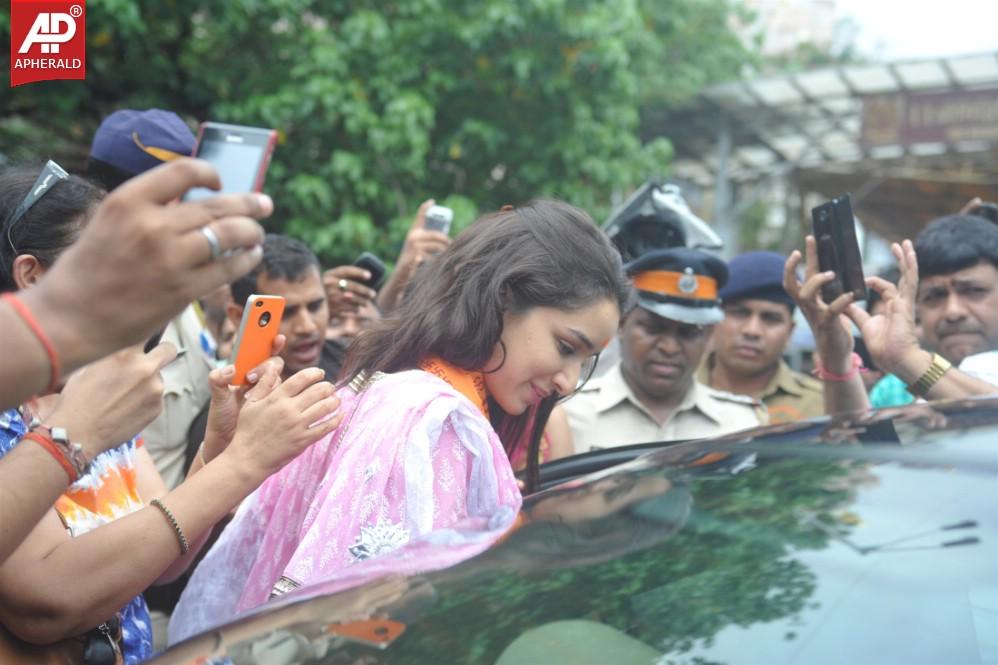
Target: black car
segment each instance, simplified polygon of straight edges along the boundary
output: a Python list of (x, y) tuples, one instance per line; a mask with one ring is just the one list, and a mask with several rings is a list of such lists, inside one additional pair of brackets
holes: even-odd
[(611, 449), (559, 461), (542, 468), (545, 483), (557, 485), (525, 499), (519, 527), (487, 552), (452, 568), (409, 578), (383, 578), (344, 592), (327, 594), (320, 585), (301, 590), (228, 625), (175, 646), (153, 662), (165, 663), (490, 663), (611, 663), (615, 664), (800, 663), (998, 663), (998, 398), (911, 406), (761, 428), (712, 440)]

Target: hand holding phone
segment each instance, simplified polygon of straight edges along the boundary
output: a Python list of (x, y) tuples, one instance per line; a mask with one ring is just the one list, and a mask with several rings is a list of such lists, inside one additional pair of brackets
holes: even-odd
[(270, 357), (274, 341), (279, 331), (285, 305), (285, 299), (279, 296), (261, 295), (253, 295), (248, 297), (234, 344), (231, 358), (236, 371), (230, 385), (246, 385), (246, 374)]
[(864, 300), (868, 297), (862, 265), (862, 259), (855, 230), (855, 221), (852, 210), (849, 195), (847, 194), (811, 209), (813, 233), (817, 247), (819, 270), (823, 272), (830, 271), (835, 272), (835, 279), (822, 287), (822, 298), (826, 303), (830, 303), (842, 294), (852, 292), (857, 300)]
[(445, 234), (449, 234), (450, 229), (453, 218), (453, 210), (447, 207), (433, 204), (425, 214), (424, 229), (429, 230), (438, 231)]
[(184, 198), (188, 201), (195, 201), (220, 193), (261, 192), (278, 133), (272, 129), (204, 122), (200, 127), (194, 156), (209, 162), (218, 170), (222, 186), (220, 192), (214, 192), (206, 188), (191, 189)]
[(362, 283), (371, 288), (376, 290), (386, 272), (386, 268), (383, 262), (377, 256), (372, 253), (365, 251), (354, 261), (352, 265), (367, 270), (370, 274), (370, 278)]

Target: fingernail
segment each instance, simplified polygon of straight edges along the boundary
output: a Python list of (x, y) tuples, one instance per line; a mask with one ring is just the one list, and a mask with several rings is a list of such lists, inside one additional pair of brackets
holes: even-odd
[(256, 196), (258, 204), (264, 209), (272, 209), (273, 205), (272, 199), (268, 195), (264, 194), (257, 194)]
[(257, 373), (253, 372), (252, 372), (247, 375), (247, 380), (250, 382), (256, 382), (258, 378), (258, 377)]
[(371, 274), (368, 270), (364, 272), (365, 276), (365, 279), (371, 280)]
[(234, 365), (226, 365), (222, 370), (223, 375), (227, 376), (231, 375), (235, 373), (235, 369)]

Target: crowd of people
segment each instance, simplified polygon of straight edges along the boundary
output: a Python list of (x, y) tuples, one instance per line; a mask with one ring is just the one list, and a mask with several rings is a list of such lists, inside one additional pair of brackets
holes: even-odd
[[(112, 113), (93, 138), (87, 172), (72, 176), (56, 164), (0, 171), (0, 310), (6, 350), (0, 395), (0, 658), (65, 653), (82, 662), (141, 662), (170, 641), (180, 640), (303, 586), (334, 581), (346, 587), (362, 576), (440, 569), (481, 552), (516, 527), (523, 494), (536, 490), (540, 463), (618, 445), (696, 439), (852, 410), (998, 392), (998, 225), (965, 211), (934, 221), (914, 240), (893, 245), (896, 277), (868, 277), (871, 298), (861, 307), (850, 292), (826, 303), (820, 292), (835, 275), (819, 272), (814, 239), (789, 256), (749, 251), (726, 262), (705, 250), (646, 244), (639, 256), (623, 255), (584, 211), (559, 201), (539, 200), (484, 215), (455, 238), (423, 227), (430, 200), (420, 206), (392, 272), (380, 290), (362, 266), (324, 267), (314, 252), (298, 239), (264, 232), (259, 222), (274, 210), (265, 194), (221, 194), (195, 202), (181, 200), (192, 187), (220, 188), (218, 173), (191, 155), (195, 137), (176, 114), (154, 110)], [(251, 294), (282, 296), (286, 305), (270, 358), (249, 373), (247, 385), (231, 386), (233, 337)], [(799, 309), (814, 334), (815, 369), (809, 376), (784, 361)]]

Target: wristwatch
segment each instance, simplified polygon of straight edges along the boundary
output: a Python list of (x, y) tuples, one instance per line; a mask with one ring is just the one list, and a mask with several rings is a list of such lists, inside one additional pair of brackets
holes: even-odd
[(915, 396), (924, 398), (933, 385), (952, 367), (951, 363), (937, 353), (933, 353), (932, 360), (930, 365), (917, 381), (907, 386), (907, 391)]

